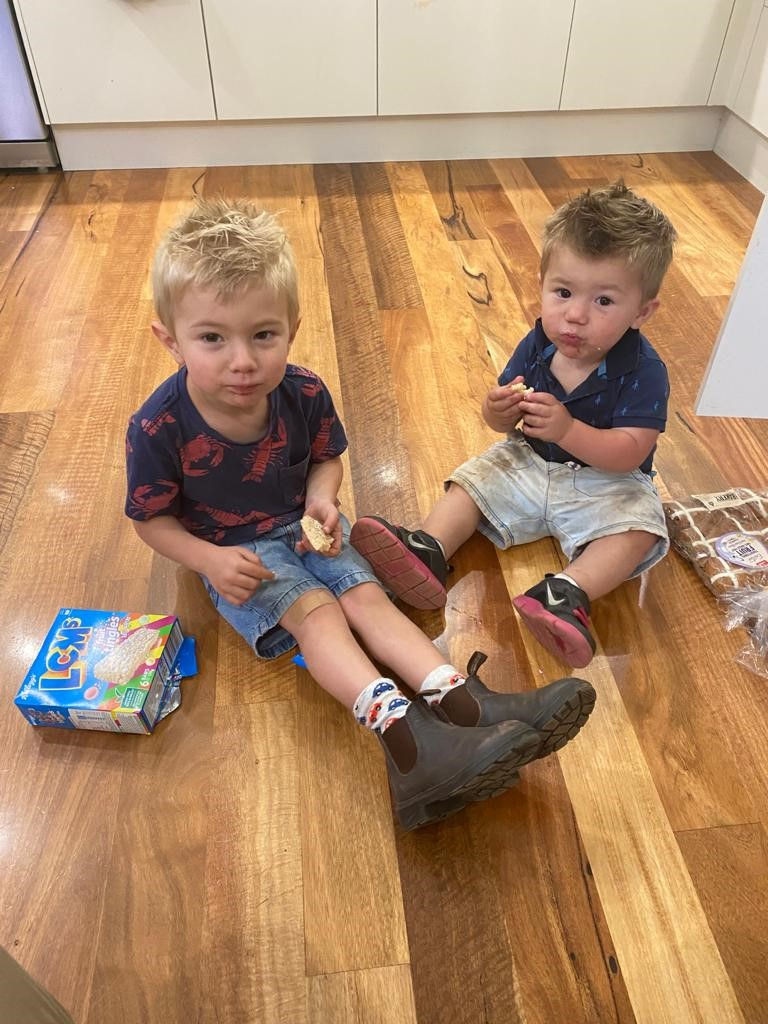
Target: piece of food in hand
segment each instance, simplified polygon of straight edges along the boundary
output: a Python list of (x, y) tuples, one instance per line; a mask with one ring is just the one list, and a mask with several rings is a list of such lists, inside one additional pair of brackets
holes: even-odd
[(301, 519), (301, 526), (305, 536), (312, 547), (315, 551), (325, 552), (329, 551), (333, 544), (333, 537), (324, 532), (319, 522), (310, 516), (306, 515)]
[(533, 391), (533, 387), (527, 387), (524, 381), (520, 381), (507, 385), (508, 389), (513, 392), (525, 393), (529, 393)]

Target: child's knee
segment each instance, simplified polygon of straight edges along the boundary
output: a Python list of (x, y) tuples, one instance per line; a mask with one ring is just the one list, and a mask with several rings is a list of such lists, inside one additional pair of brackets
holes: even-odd
[(340, 596), (339, 601), (345, 616), (352, 625), (370, 616), (376, 608), (381, 606), (382, 602), (390, 602), (383, 589), (377, 583), (365, 582), (351, 588)]
[(322, 589), (315, 589), (303, 592), (281, 618), (280, 623), (286, 631), (295, 636), (305, 628), (308, 617), (322, 609), (327, 609), (324, 615), (333, 614), (332, 608), (338, 609), (338, 602), (329, 591)]

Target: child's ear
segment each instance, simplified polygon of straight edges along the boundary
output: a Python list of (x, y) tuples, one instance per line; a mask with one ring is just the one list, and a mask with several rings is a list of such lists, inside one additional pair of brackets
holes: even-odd
[(161, 321), (156, 320), (151, 323), (152, 332), (155, 336), (169, 351), (178, 365), (184, 365), (184, 361), (179, 350), (175, 337), (172, 335)]
[(292, 344), (298, 332), (301, 322), (301, 316), (297, 320), (295, 325), (290, 335), (289, 340), (289, 346)]
[(637, 329), (649, 319), (656, 311), (659, 308), (660, 302), (659, 298), (654, 298), (644, 303), (630, 326)]

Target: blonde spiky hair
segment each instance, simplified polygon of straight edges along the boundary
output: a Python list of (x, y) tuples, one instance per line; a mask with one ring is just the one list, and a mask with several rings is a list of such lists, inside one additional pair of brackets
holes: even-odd
[(655, 298), (671, 262), (677, 234), (672, 224), (660, 209), (628, 188), (622, 180), (603, 188), (587, 190), (559, 207), (545, 224), (541, 262), (541, 277), (545, 275), (553, 249), (562, 244), (587, 259), (620, 258), (639, 272), (644, 301)]
[(290, 328), (295, 330), (299, 319), (298, 284), (293, 252), (283, 229), (275, 217), (248, 199), (198, 198), (193, 207), (167, 233), (158, 247), (152, 268), (152, 281), (155, 309), (160, 320), (170, 331), (173, 326), (174, 305), (188, 286), (214, 287), (221, 298), (229, 297), (250, 284), (262, 284), (286, 296)]

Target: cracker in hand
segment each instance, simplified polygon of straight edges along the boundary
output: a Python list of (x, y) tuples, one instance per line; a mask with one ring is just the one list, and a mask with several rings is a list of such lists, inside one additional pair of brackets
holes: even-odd
[(512, 383), (506, 386), (511, 392), (527, 393), (533, 392), (534, 388), (526, 386), (525, 381), (519, 381), (521, 382)]
[(314, 550), (321, 552), (328, 552), (331, 548), (333, 544), (333, 537), (325, 533), (319, 523), (312, 516), (305, 515), (301, 520), (301, 526), (306, 539)]

